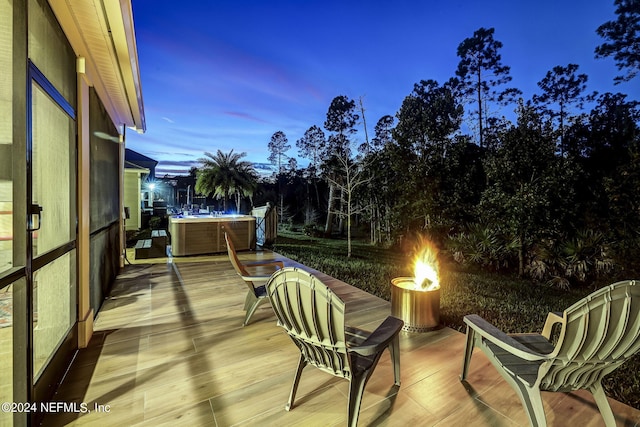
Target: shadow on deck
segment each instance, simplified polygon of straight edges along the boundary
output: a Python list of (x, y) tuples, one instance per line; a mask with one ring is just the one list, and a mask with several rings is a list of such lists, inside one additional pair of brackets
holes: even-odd
[[(296, 425), (340, 426), (346, 424), (348, 383), (312, 368), (304, 369), (295, 406), (289, 413), (284, 410), (300, 352), (276, 323), (270, 304), (261, 305), (248, 326), (242, 327), (245, 286), (225, 256), (159, 259), (153, 263), (128, 265), (118, 277), (112, 291), (99, 312), (95, 322), (95, 332), (89, 347), (80, 351), (53, 400), (64, 402), (85, 403), (90, 412), (48, 414), (42, 425), (155, 426), (159, 425), (218, 426), (254, 426)], [(384, 354), (365, 390), (359, 420), (359, 425), (402, 426), (412, 423), (417, 426), (527, 426), (528, 421), (519, 399), (480, 351), (474, 352), (467, 384), (459, 381), (465, 340), (465, 335), (447, 327), (418, 335), (401, 331), (401, 387), (393, 387), (393, 374), (388, 352)], [(549, 425), (599, 426), (604, 424), (590, 393), (542, 393)], [(372, 330), (391, 312), (389, 303), (343, 282), (317, 273), (346, 303), (348, 324)], [(611, 400), (618, 425), (635, 426), (640, 422), (640, 411)], [(284, 259), (289, 266), (297, 263), (267, 251), (240, 254), (245, 260)]]

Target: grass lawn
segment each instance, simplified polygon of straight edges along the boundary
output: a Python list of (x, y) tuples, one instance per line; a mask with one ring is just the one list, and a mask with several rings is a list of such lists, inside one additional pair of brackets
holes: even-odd
[[(440, 268), (441, 296), (440, 321), (446, 326), (464, 332), (463, 316), (474, 312), (506, 332), (541, 332), (548, 312), (561, 311), (592, 292), (595, 288), (583, 288), (564, 291), (508, 275), (483, 271), (474, 271), (441, 257)], [(359, 241), (353, 241), (352, 257), (347, 259), (347, 240), (310, 237), (300, 233), (288, 231), (280, 231), (273, 250), (287, 257), (390, 301), (390, 285), (392, 277), (413, 276), (413, 259), (397, 248), (381, 248)], [(604, 379), (604, 385), (608, 395), (640, 410), (640, 379), (637, 374), (640, 370), (640, 357), (636, 356)]]

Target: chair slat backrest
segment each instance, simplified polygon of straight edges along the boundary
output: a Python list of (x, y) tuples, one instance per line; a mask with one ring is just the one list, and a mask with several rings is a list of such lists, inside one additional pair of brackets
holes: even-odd
[(623, 281), (605, 287), (591, 294), (570, 307), (564, 313), (565, 323), (555, 350), (555, 359), (544, 363), (541, 369), (549, 369), (541, 381), (541, 389), (562, 390), (587, 388), (593, 383), (612, 371), (640, 348), (640, 284), (636, 281)]
[(240, 261), (238, 257), (234, 246), (232, 240), (227, 233), (224, 233), (227, 249), (228, 255), (231, 262), (234, 268), (239, 275), (244, 276), (249, 276), (249, 275), (243, 264)]
[(287, 267), (276, 272), (267, 284), (267, 291), (280, 326), (282, 326), (300, 349), (308, 363), (336, 375), (349, 378), (350, 374), (345, 337), (344, 318), (344, 302), (330, 289), (316, 277), (305, 271), (292, 267)]

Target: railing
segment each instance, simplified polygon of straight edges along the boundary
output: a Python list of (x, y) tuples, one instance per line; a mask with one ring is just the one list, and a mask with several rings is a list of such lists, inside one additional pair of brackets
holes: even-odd
[(273, 244), (277, 236), (277, 225), (278, 221), (277, 214), (277, 210), (268, 203), (264, 206), (252, 208), (251, 215), (256, 218), (256, 244), (260, 246), (265, 246)]

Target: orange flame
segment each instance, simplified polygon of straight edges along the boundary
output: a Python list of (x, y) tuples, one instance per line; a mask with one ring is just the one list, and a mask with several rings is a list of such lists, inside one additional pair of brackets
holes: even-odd
[(415, 289), (427, 291), (437, 289), (440, 287), (438, 275), (437, 250), (429, 241), (423, 243), (423, 248), (417, 256), (415, 261), (414, 274)]

